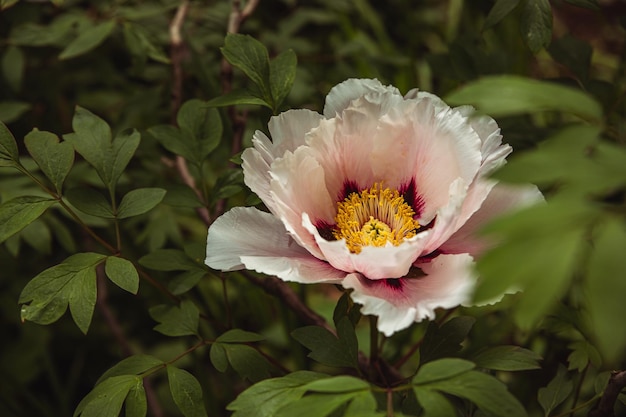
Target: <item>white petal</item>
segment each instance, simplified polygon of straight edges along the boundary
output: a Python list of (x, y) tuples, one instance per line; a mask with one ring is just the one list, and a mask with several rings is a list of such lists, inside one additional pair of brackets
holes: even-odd
[(254, 134), (252, 141), (254, 147), (246, 149), (242, 154), (242, 165), (244, 176), (244, 182), (266, 205), (271, 206), (270, 185), (271, 177), (269, 171), (274, 158), (272, 154), (272, 145), (266, 135), (259, 131)]
[(267, 125), (274, 145), (273, 150), (273, 154), (274, 158), (282, 157), (286, 151), (292, 151), (305, 144), (305, 137), (308, 132), (318, 126), (323, 117), (322, 115), (307, 109), (295, 109), (284, 112), (277, 116), (272, 117)]
[(344, 287), (353, 289), (351, 296), (355, 302), (363, 305), (361, 312), (365, 314), (378, 316), (378, 329), (388, 336), (426, 318), (433, 319), (437, 308), (453, 308), (464, 303), (469, 300), (475, 283), (475, 277), (472, 271), (472, 258), (467, 254), (460, 255), (441, 255), (428, 262), (419, 265), (425, 275), (415, 278), (403, 278), (397, 287), (385, 281), (372, 281), (355, 274), (347, 276), (342, 283)]
[(333, 268), (327, 263), (319, 260), (297, 244), (289, 235), (280, 221), (270, 214), (248, 207), (238, 207), (232, 209), (217, 219), (210, 228), (207, 239), (207, 256), (205, 262), (211, 268), (226, 271), (232, 271), (246, 268), (270, 275), (275, 275), (284, 280), (306, 283), (321, 282), (333, 282), (342, 278), (347, 274)]
[(396, 95), (400, 95), (399, 90), (392, 86), (383, 86), (377, 79), (349, 79), (331, 88), (326, 98), (324, 110), (324, 116), (327, 118), (333, 118), (349, 106), (352, 101), (369, 93), (388, 93)]

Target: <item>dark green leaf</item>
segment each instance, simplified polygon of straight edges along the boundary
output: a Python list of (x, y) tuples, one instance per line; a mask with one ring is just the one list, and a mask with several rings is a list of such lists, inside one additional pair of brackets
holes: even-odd
[(231, 365), (241, 378), (250, 380), (252, 382), (257, 382), (266, 379), (270, 377), (270, 366), (266, 359), (257, 351), (251, 347), (246, 345), (226, 343), (222, 345), (225, 349), (228, 360)]
[(215, 109), (208, 106), (204, 101), (193, 99), (184, 103), (178, 113), (177, 120), (183, 136), (188, 136), (192, 139), (190, 141), (194, 146), (195, 154), (193, 160), (197, 162), (202, 162), (219, 144), (222, 134), (222, 124), (219, 112)]
[(210, 350), (210, 358), (211, 362), (216, 369), (220, 372), (225, 372), (228, 368), (228, 358), (226, 354), (226, 351), (224, 347), (221, 343), (213, 343)]
[(306, 385), (305, 390), (323, 393), (338, 393), (354, 391), (370, 390), (370, 384), (362, 379), (346, 375), (339, 375), (314, 381)]
[[(95, 266), (89, 266), (76, 272), (68, 286), (69, 299), (68, 299), (71, 316), (81, 331), (86, 334), (90, 325), (96, 302), (97, 293), (96, 280), (96, 275)], [(29, 311), (33, 312), (32, 308), (36, 300), (28, 306)], [(29, 319), (23, 315), (23, 319)], [(36, 310), (40, 306), (35, 306)]]
[(148, 129), (148, 132), (164, 147), (169, 151), (186, 159), (192, 161), (196, 159), (196, 155), (194, 155), (194, 150), (192, 144), (181, 133), (175, 126), (169, 125), (159, 125)]
[(89, 28), (82, 33), (67, 46), (59, 55), (59, 60), (68, 59), (85, 53), (95, 48), (103, 42), (112, 32), (116, 25), (115, 20), (111, 20)]
[(582, 7), (593, 10), (600, 10), (600, 6), (598, 4), (597, 0), (565, 0), (566, 2), (577, 6)]
[(83, 417), (113, 417), (118, 416), (120, 412), (125, 399), (130, 390), (137, 386), (141, 381), (140, 377), (128, 375), (123, 375), (109, 378), (99, 384), (81, 400), (76, 409), (73, 416), (76, 417), (80, 415)]
[(291, 417), (295, 416), (310, 417), (325, 417), (329, 415), (335, 410), (355, 397), (356, 393), (348, 393), (346, 394), (338, 394), (330, 395), (316, 394), (308, 395), (294, 402), (292, 402), (279, 409), (275, 417)]
[(223, 343), (240, 343), (255, 342), (265, 340), (265, 336), (259, 334), (238, 329), (231, 329), (219, 336), (216, 341)]
[(0, 160), (8, 160), (18, 162), (19, 158), (19, 153), (16, 141), (12, 134), (5, 124), (0, 120)]
[(5, 10), (17, 3), (20, 0), (0, 0), (0, 10)]
[[(323, 327), (315, 326), (308, 326), (294, 330), (291, 334), (296, 340), (311, 351), (308, 356), (312, 359), (329, 366), (346, 367), (357, 367), (356, 359), (353, 348), (352, 338), (348, 339), (339, 339)], [(345, 316), (341, 321), (349, 323), (349, 319)]]
[(509, 75), (484, 77), (461, 88), (446, 97), (446, 101), (451, 105), (473, 104), (481, 111), (495, 117), (508, 116), (526, 113), (534, 113), (544, 111), (560, 111), (573, 114), (592, 121), (599, 121), (602, 117), (602, 107), (591, 96), (579, 90), (549, 82)]
[(139, 259), (139, 263), (147, 268), (160, 271), (177, 271), (200, 270), (205, 271), (204, 267), (200, 264), (196, 262), (183, 251), (176, 249), (159, 249)]
[(176, 276), (173, 280), (169, 282), (168, 287), (172, 293), (176, 295), (180, 295), (185, 293), (190, 290), (194, 287), (207, 275), (207, 271), (200, 269), (196, 269), (194, 270), (190, 270)]
[(112, 256), (107, 258), (105, 265), (105, 271), (110, 280), (123, 289), (133, 294), (137, 294), (139, 286), (139, 277), (136, 269), (132, 262), (120, 257)]
[(443, 379), (448, 379), (462, 373), (467, 372), (475, 368), (475, 364), (466, 360), (455, 358), (444, 358), (429, 362), (420, 367), (412, 382), (416, 385), (422, 385)]
[(265, 106), (273, 110), (272, 104), (261, 98), (245, 90), (236, 90), (229, 93), (222, 95), (210, 100), (206, 104), (207, 106), (220, 107), (238, 105), (258, 105)]
[(0, 101), (0, 122), (9, 123), (13, 122), (20, 118), (23, 114), (31, 108), (31, 104), (26, 102), (10, 100)]
[(385, 413), (376, 413), (377, 406), (377, 402), (372, 392), (368, 390), (354, 395), (348, 407), (342, 417), (384, 417)]
[(449, 417), (457, 415), (454, 407), (446, 397), (437, 391), (429, 389), (426, 389), (416, 386), (414, 390), (417, 400), (424, 410), (424, 417)]
[(295, 53), (291, 50), (287, 50), (274, 58), (270, 63), (270, 86), (275, 112), (279, 111), (279, 107), (289, 93), (294, 82), (296, 76), (297, 58)]
[(495, 25), (516, 8), (520, 1), (521, 0), (496, 0), (496, 2), (489, 12), (486, 18), (483, 31)]
[(90, 188), (74, 188), (68, 190), (65, 196), (74, 207), (82, 212), (93, 216), (110, 219), (115, 218), (110, 202), (99, 192)]
[(9, 45), (6, 49), (2, 59), (2, 70), (5, 78), (8, 82), (9, 86), (16, 92), (20, 90), (24, 73), (25, 63), (24, 55), (21, 49), (17, 46)]
[(243, 71), (257, 86), (260, 90), (265, 101), (271, 104), (272, 100), (270, 81), (270, 65), (268, 52), (264, 45), (249, 35), (235, 34), (230, 33), (226, 35), (225, 46), (221, 48), (222, 53), (227, 60), (234, 66)]
[(539, 361), (543, 358), (530, 350), (515, 346), (497, 346), (482, 350), (471, 358), (474, 363), (479, 367), (492, 370), (511, 371), (515, 371), (536, 369), (540, 369)]
[(8, 201), (0, 205), (0, 244), (7, 239), (27, 226), (38, 218), (51, 206), (55, 203), (55, 200), (43, 197), (27, 196), (21, 196)]
[(162, 201), (165, 195), (166, 191), (160, 188), (140, 188), (131, 191), (124, 195), (118, 207), (117, 217), (120, 219), (131, 217), (146, 213), (152, 209)]
[(522, 11), (520, 29), (525, 40), (532, 53), (536, 53), (543, 48), (549, 45), (552, 35), (552, 12), (549, 0), (526, 0)]
[(566, 369), (561, 364), (555, 377), (551, 380), (547, 386), (539, 389), (538, 394), (538, 400), (545, 412), (546, 417), (560, 404), (566, 400), (573, 389), (573, 382), (568, 378)]
[(154, 329), (159, 332), (168, 336), (174, 336), (197, 335), (198, 333), (199, 310), (192, 301), (185, 300), (180, 303), (180, 306), (160, 305), (150, 308), (149, 312), (152, 318), (159, 323)]
[(583, 340), (574, 342), (568, 345), (568, 348), (573, 350), (568, 357), (568, 364), (569, 362), (568, 370), (572, 370), (576, 369), (580, 372), (583, 372), (589, 364), (599, 368), (602, 362), (600, 354), (597, 349), (586, 341)]
[(195, 377), (187, 371), (168, 365), (167, 368), (170, 390), (175, 403), (185, 417), (206, 417), (207, 413), (203, 402), (201, 386)]
[(446, 322), (439, 328), (434, 322), (429, 323), (427, 331), (420, 349), (420, 362), (422, 365), (435, 359), (453, 355), (461, 349), (461, 344), (473, 326), (475, 319), (468, 316), (460, 316), (452, 319)]
[(138, 375), (151, 369), (156, 367), (163, 366), (164, 362), (161, 360), (149, 355), (140, 354), (131, 356), (122, 360), (108, 370), (100, 377), (96, 383), (97, 384), (111, 377), (123, 375)]
[(125, 417), (145, 417), (147, 413), (147, 400), (143, 382), (144, 381), (140, 379), (135, 386), (131, 388), (126, 398), (125, 403)]
[(25, 136), (24, 142), (28, 151), (46, 176), (56, 188), (57, 193), (61, 194), (62, 186), (65, 179), (71, 169), (74, 162), (74, 150), (71, 144), (67, 142), (60, 142), (58, 137), (52, 133), (35, 129)]
[(591, 62), (592, 52), (592, 47), (587, 43), (575, 38), (570, 35), (566, 35), (552, 42), (548, 50), (552, 57), (567, 68), (580, 80), (584, 82), (588, 79), (588, 75)]

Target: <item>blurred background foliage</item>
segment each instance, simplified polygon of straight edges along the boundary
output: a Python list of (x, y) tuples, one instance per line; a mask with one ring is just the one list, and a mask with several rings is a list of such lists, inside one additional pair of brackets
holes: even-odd
[[(21, 196), (51, 197), (36, 183), (52, 177), (40, 164), (44, 151), (28, 144), (27, 136), (57, 143), (45, 131), (58, 136), (89, 131), (76, 117), (118, 137), (138, 134), (141, 140), (118, 180), (106, 184), (86, 148), (67, 163), (68, 175), (52, 185), (82, 221), (82, 225), (57, 204), (11, 233), (1, 224), (0, 268), (0, 416), (69, 416), (105, 371), (130, 354), (147, 354), (166, 362), (195, 347), (175, 363), (199, 379), (208, 415), (226, 415), (225, 407), (253, 382), (285, 374), (285, 370), (310, 369), (333, 373), (333, 369), (313, 362), (289, 333), (311, 322), (296, 313), (252, 274), (219, 274), (203, 266), (206, 223), (231, 206), (259, 203), (244, 185), (237, 158), (257, 128), (264, 130), (272, 113), (302, 106), (320, 111), (329, 88), (348, 78), (375, 77), (406, 92), (414, 87), (440, 95), (454, 105), (471, 104), (497, 118), (505, 139), (517, 151), (497, 177), (513, 183), (533, 182), (540, 186), (549, 203), (491, 225), (504, 242), (477, 265), (483, 277), (476, 297), (487, 299), (514, 284), (527, 289), (525, 293), (509, 296), (497, 305), (452, 312), (467, 318), (446, 329), (422, 322), (384, 342), (383, 357), (406, 374), (413, 372), (429, 347), (418, 349), (420, 341), (446, 340), (451, 346), (445, 354), (480, 361), (480, 349), (500, 345), (519, 345), (542, 357), (540, 369), (515, 373), (491, 367), (533, 416), (562, 415), (582, 404), (574, 416), (586, 415), (604, 390), (611, 370), (626, 368), (626, 288), (625, 169), (626, 3), (619, 0), (427, 0), (423, 1), (315, 0), (261, 0), (258, 4), (241, 1), (32, 1), (0, 0), (0, 120), (8, 126), (18, 145), (20, 169), (12, 161), (0, 164), (0, 204)], [(20, 319), (19, 296), (32, 278), (79, 252), (98, 252), (108, 257), (94, 271), (98, 291), (94, 317), (72, 311), (72, 318), (89, 332), (85, 337), (67, 314), (48, 327)], [(288, 74), (291, 49), (297, 58), (293, 86), (286, 97), (260, 106), (251, 98), (263, 88), (228, 56), (227, 31), (251, 35)], [(168, 366), (168, 376), (156, 372), (147, 385), (149, 415), (179, 415), (173, 378), (187, 378)], [(333, 288), (293, 288), (311, 308), (333, 323), (333, 311), (340, 293)], [(128, 219), (106, 206), (141, 188), (154, 203), (129, 212)], [(109, 260), (120, 252), (138, 268), (141, 282), (138, 294), (133, 296), (133, 268)], [(397, 398), (405, 415), (419, 415), (415, 397)], [(369, 355), (367, 326), (356, 326), (360, 350)], [(233, 327), (263, 334), (265, 341), (246, 334), (220, 336)], [(115, 281), (107, 268), (121, 268), (129, 281)], [(194, 145), (182, 150), (170, 141), (173, 136)], [(625, 412), (623, 393), (615, 405), (616, 415)], [(221, 337), (211, 348), (194, 342)], [(245, 89), (247, 95), (228, 101), (223, 98)], [(464, 415), (484, 415), (469, 407)], [(181, 155), (189, 164), (181, 171)], [(442, 312), (441, 324), (451, 317)]]

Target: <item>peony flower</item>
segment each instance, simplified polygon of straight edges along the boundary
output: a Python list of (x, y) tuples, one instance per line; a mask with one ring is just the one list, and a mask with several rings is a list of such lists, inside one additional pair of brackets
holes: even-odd
[(472, 269), (473, 258), (488, 245), (474, 234), (488, 220), (506, 211), (537, 200), (541, 196), (535, 187), (505, 187), (488, 178), (488, 174), (504, 163), (512, 148), (501, 142), (500, 130), (494, 120), (486, 116), (476, 116), (470, 106), (451, 108), (435, 95), (413, 90), (403, 97), (395, 87), (382, 85), (378, 80), (349, 79), (333, 88), (327, 96), (323, 115), (309, 110), (291, 110), (272, 118), (268, 127), (272, 140), (258, 130), (252, 138), (253, 146), (242, 154), (245, 184), (263, 200), (270, 213), (249, 207), (233, 208), (215, 221), (208, 231), (206, 265), (224, 271), (247, 269), (301, 283), (337, 283), (350, 290), (353, 300), (362, 305), (362, 314), (378, 316), (378, 329), (388, 336), (407, 327), (414, 322), (434, 317), (436, 308), (452, 308), (470, 301), (476, 278)]

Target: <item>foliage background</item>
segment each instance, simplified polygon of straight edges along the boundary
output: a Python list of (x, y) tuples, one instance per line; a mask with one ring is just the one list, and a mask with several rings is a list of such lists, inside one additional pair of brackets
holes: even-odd
[[(397, 364), (405, 377), (427, 362), (428, 343), (442, 342), (442, 357), (460, 357), (480, 363), (477, 351), (499, 345), (525, 347), (518, 357), (509, 350), (499, 354), (507, 363), (504, 370), (481, 364), (508, 386), (530, 415), (585, 415), (598, 405), (611, 370), (626, 369), (626, 302), (624, 202), (625, 183), (625, 4), (618, 0), (505, 0), (391, 1), (343, 0), (196, 1), (1, 1), (0, 19), (0, 121), (7, 125), (18, 146), (21, 171), (7, 146), (9, 135), (3, 131), (0, 171), (0, 304), (0, 416), (70, 416), (106, 370), (131, 354), (147, 354), (164, 361), (180, 358), (167, 372), (185, 368), (199, 380), (203, 396), (182, 407), (171, 380), (188, 376), (159, 371), (145, 381), (150, 415), (226, 415), (226, 407), (251, 383), (297, 370), (313, 370), (333, 375), (351, 372), (327, 365), (338, 357), (320, 358), (319, 346), (290, 336), (297, 327), (333, 321), (333, 311), (341, 293), (333, 287), (287, 287), (249, 273), (220, 274), (203, 266), (206, 223), (231, 206), (259, 203), (243, 184), (237, 157), (256, 129), (264, 130), (271, 113), (302, 106), (320, 111), (329, 88), (348, 78), (375, 77), (405, 92), (414, 87), (440, 95), (454, 105), (470, 103), (498, 119), (505, 139), (517, 151), (499, 177), (510, 182), (536, 182), (546, 194), (548, 204), (494, 224), (491, 231), (503, 237), (503, 245), (482, 259), (478, 266), (483, 278), (476, 297), (488, 298), (513, 283), (528, 290), (493, 306), (442, 312), (437, 325), (422, 323), (385, 341), (379, 353), (370, 347), (367, 320), (362, 319), (355, 332), (363, 355), (380, 354), (382, 363)], [(98, 289), (92, 321), (86, 299), (87, 312), (59, 316), (66, 308), (52, 305), (54, 320), (38, 311), (19, 309), (31, 301), (22, 293), (28, 282), (43, 271), (83, 251), (107, 255), (106, 268), (115, 269), (117, 254), (135, 264), (120, 263), (121, 279), (101, 266), (86, 274)], [(298, 61), (292, 89), (282, 103), (254, 104), (260, 88), (235, 61), (248, 44), (234, 44), (222, 54), (227, 31), (248, 34), (262, 43), (272, 59), (292, 49)], [(92, 113), (105, 120), (115, 135), (130, 136), (134, 128), (142, 139), (118, 181), (102, 182), (87, 150), (81, 148), (79, 135), (107, 129)], [(40, 217), (16, 219), (6, 204), (19, 196), (48, 196), (36, 182), (47, 184), (81, 218), (81, 225), (57, 202)], [(112, 207), (102, 208), (135, 189), (149, 189), (125, 220)], [(502, 411), (482, 407), (474, 396), (452, 401), (460, 416)], [(392, 399), (397, 415), (421, 415), (414, 395), (397, 395)], [(181, 137), (185, 128), (192, 131), (189, 142), (204, 141), (200, 153), (178, 148), (167, 137)], [(52, 135), (63, 136), (76, 131), (75, 154), (53, 147)], [(39, 162), (51, 160), (52, 172), (67, 160), (68, 177), (49, 175)], [(287, 302), (285, 294), (296, 295), (320, 317)], [(230, 328), (260, 333), (265, 340), (244, 333), (215, 341)], [(615, 405), (616, 416), (625, 413), (623, 393)], [(520, 358), (524, 362), (515, 373), (510, 362)], [(293, 69), (287, 59), (280, 64), (287, 74)], [(375, 397), (385, 410), (384, 390)], [(224, 95), (247, 88), (247, 96)], [(136, 293), (135, 265), (142, 281)], [(209, 110), (203, 102), (210, 100), (220, 110)], [(118, 415), (105, 407), (100, 415)], [(43, 151), (35, 143), (52, 143)], [(365, 378), (383, 386), (376, 376)], [(341, 391), (327, 391), (337, 399)]]

